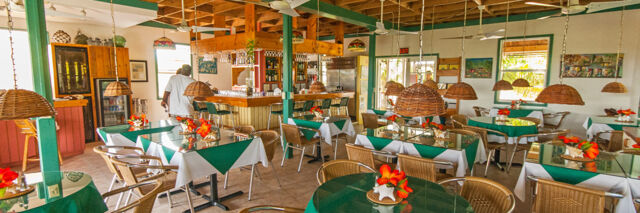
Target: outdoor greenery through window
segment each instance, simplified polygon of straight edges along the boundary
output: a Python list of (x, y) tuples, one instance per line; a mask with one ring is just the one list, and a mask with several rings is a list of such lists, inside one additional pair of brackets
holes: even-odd
[(189, 45), (181, 44), (176, 44), (176, 50), (164, 49), (156, 49), (155, 52), (156, 59), (157, 77), (157, 91), (158, 99), (160, 99), (169, 80), (171, 76), (175, 75), (178, 68), (179, 68), (184, 64), (191, 64), (191, 54)]
[(502, 91), (497, 91), (497, 98), (499, 102), (508, 102), (521, 99), (529, 102), (533, 102), (540, 92), (545, 88), (548, 72), (550, 37), (536, 37), (538, 38), (516, 39), (501, 40), (500, 51), (501, 54), (497, 80), (504, 80), (511, 82), (520, 78), (527, 80), (532, 87), (514, 87), (514, 90)]

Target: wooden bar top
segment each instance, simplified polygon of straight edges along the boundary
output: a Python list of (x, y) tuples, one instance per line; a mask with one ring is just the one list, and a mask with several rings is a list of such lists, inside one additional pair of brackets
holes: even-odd
[[(282, 96), (254, 96), (250, 97), (230, 96), (211, 96), (206, 98), (206, 102), (220, 103), (227, 104), (232, 106), (243, 107), (250, 107), (269, 106), (270, 104), (282, 102)], [(296, 101), (316, 100), (327, 99), (335, 99), (344, 97), (348, 97), (353, 98), (355, 93), (353, 92), (337, 92), (335, 93), (327, 93), (305, 94), (295, 94), (293, 98), (295, 102)]]
[(84, 99), (81, 99), (77, 100), (72, 100), (58, 101), (54, 101), (54, 106), (55, 108), (66, 107), (82, 107), (87, 105), (88, 101), (89, 100)]

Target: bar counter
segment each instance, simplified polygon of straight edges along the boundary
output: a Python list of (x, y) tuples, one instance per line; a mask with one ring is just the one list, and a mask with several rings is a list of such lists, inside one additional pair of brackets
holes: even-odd
[[(234, 114), (236, 125), (252, 125), (258, 130), (262, 130), (267, 128), (267, 124), (269, 120), (270, 108), (271, 104), (282, 102), (282, 96), (253, 96), (249, 97), (216, 95), (216, 96), (207, 97), (205, 101), (230, 106)], [(334, 93), (300, 94), (295, 94), (292, 100), (297, 101), (317, 100), (316, 105), (320, 105), (322, 99), (334, 99), (333, 104), (339, 103), (339, 99), (343, 97), (350, 97), (350, 109), (354, 102), (354, 92), (336, 92)], [(278, 117), (274, 115), (271, 119), (270, 129), (278, 128)], [(223, 119), (223, 123), (228, 126), (232, 125), (230, 116), (225, 116)], [(281, 110), (282, 106), (274, 106), (274, 110)], [(223, 106), (222, 109), (228, 109)], [(337, 111), (333, 111), (332, 113), (337, 113)]]

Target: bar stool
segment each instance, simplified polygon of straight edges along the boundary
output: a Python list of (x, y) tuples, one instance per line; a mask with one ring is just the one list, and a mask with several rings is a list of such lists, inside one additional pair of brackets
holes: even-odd
[(330, 109), (332, 101), (332, 99), (323, 99), (321, 105), (320, 104), (320, 109), (326, 112), (327, 110), (330, 116), (331, 115), (331, 111)]
[[(25, 135), (24, 148), (23, 153), (22, 172), (26, 171), (27, 163), (29, 161), (40, 161), (40, 156), (36, 147), (36, 157), (32, 158), (28, 157), (29, 140), (32, 136), (34, 139), (34, 144), (37, 147), (38, 141), (37, 130), (35, 126), (27, 119), (21, 119), (19, 120), (14, 120), (15, 125), (20, 129), (21, 133)], [(58, 146), (58, 157), (61, 166), (62, 164), (62, 160), (59, 145)]]
[(305, 100), (302, 108), (298, 108), (293, 110), (293, 113), (299, 113), (299, 117), (301, 115), (307, 114), (305, 113), (310, 113), (311, 108), (314, 106), (315, 102), (314, 100), (307, 100), (306, 102)]
[(194, 114), (199, 118), (203, 118), (205, 113), (207, 113), (207, 108), (205, 107), (200, 107), (201, 102), (195, 101), (192, 102), (192, 103), (194, 110)]
[(349, 97), (342, 97), (340, 100), (339, 104), (333, 104), (332, 103), (331, 108), (337, 108), (338, 112), (338, 114), (341, 114), (341, 108), (345, 108), (346, 114), (346, 116), (349, 116), (348, 109)]
[(209, 120), (212, 120), (212, 116), (217, 116), (218, 118), (218, 128), (222, 129), (223, 126), (222, 121), (222, 117), (226, 115), (230, 115), (231, 117), (232, 124), (232, 128), (236, 129), (235, 128), (235, 120), (232, 111), (228, 110), (218, 110), (215, 103), (207, 102), (206, 101), (207, 110), (209, 114)]
[(274, 103), (269, 105), (270, 111), (268, 121), (267, 129), (271, 129), (270, 128), (271, 119), (272, 115), (276, 115), (280, 117), (282, 117), (283, 113), (283, 109), (277, 110), (273, 110), (273, 107), (276, 106), (283, 106), (283, 104), (281, 103)]

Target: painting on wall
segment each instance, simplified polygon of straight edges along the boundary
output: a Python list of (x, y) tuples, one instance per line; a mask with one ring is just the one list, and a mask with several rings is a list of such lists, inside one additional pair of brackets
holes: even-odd
[(130, 74), (131, 82), (148, 82), (148, 78), (147, 61), (145, 60), (130, 60)]
[[(568, 54), (564, 55), (565, 64), (562, 68), (561, 76), (565, 78), (616, 78), (616, 72), (614, 71), (616, 68), (616, 53), (609, 54)], [(622, 77), (622, 67), (624, 55), (622, 53), (619, 55), (618, 66), (618, 77)]]
[(465, 78), (491, 78), (492, 69), (493, 63), (493, 58), (468, 58), (465, 62)]
[(213, 58), (210, 60), (204, 60), (204, 57), (199, 57), (198, 60), (198, 69), (199, 73), (204, 74), (217, 74), (217, 58)]

